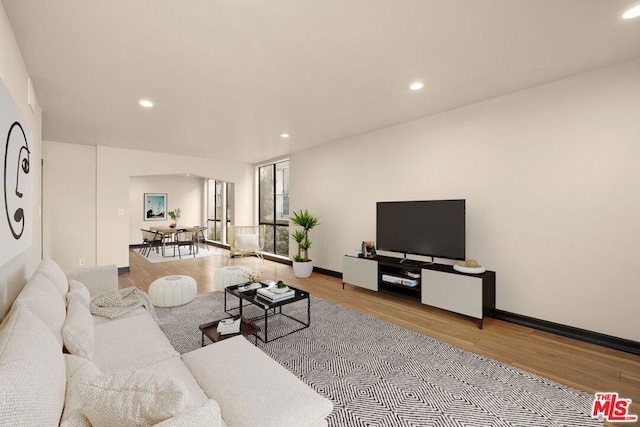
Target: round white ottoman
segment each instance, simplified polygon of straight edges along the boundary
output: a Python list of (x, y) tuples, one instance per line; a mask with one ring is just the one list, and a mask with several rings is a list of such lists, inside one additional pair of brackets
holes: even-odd
[(229, 266), (220, 269), (215, 272), (214, 279), (214, 286), (216, 290), (223, 291), (226, 287), (238, 284), (246, 283), (248, 280), (248, 275), (252, 273), (252, 270), (244, 267), (236, 266)]
[(170, 307), (182, 305), (191, 301), (195, 298), (197, 291), (196, 281), (191, 277), (183, 275), (174, 275), (160, 278), (151, 283), (148, 293), (151, 302), (154, 306), (161, 307)]

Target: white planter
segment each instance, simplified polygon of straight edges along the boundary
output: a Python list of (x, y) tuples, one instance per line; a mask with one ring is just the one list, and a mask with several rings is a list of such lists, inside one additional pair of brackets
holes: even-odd
[(311, 260), (307, 262), (299, 262), (293, 261), (293, 268), (295, 276), (299, 278), (308, 278), (311, 274), (313, 270), (313, 264)]

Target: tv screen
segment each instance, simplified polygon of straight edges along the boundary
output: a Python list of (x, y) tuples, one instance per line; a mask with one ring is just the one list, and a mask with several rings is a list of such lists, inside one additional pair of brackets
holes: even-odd
[(434, 200), (428, 201), (377, 202), (377, 227), (376, 236), (378, 249), (382, 250), (459, 260), (465, 260), (465, 200)]

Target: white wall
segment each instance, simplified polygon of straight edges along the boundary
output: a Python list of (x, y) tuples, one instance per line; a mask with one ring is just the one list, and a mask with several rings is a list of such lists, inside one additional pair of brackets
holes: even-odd
[(38, 105), (34, 114), (29, 107), (27, 97), (27, 83), (29, 77), (22, 57), (9, 24), (3, 7), (0, 2), (0, 77), (8, 89), (21, 112), (31, 131), (32, 137), (30, 144), (30, 165), (33, 185), (32, 194), (33, 199), (32, 208), (33, 215), (32, 232), (33, 239), (31, 247), (21, 253), (0, 268), (0, 320), (6, 315), (13, 301), (22, 288), (26, 280), (36, 267), (41, 258), (41, 219), (38, 213), (40, 209), (41, 189), (41, 169), (40, 165), (41, 151), (41, 111)]
[(205, 191), (204, 178), (169, 175), (156, 176), (130, 177), (129, 198), (129, 218), (130, 222), (129, 239), (129, 244), (142, 244), (141, 229), (147, 229), (154, 226), (167, 226), (173, 222), (168, 215), (167, 220), (157, 221), (144, 221), (144, 206), (143, 201), (144, 193), (167, 193), (167, 212), (180, 207), (181, 215), (177, 224), (191, 226), (200, 225), (205, 226), (204, 209)]
[(467, 202), (467, 256), (497, 272), (497, 308), (507, 311), (624, 338), (640, 341), (640, 309), (640, 287), (635, 265), (640, 256), (639, 244), (640, 180), (640, 59), (389, 128), (291, 155), (291, 209), (307, 208), (320, 217), (322, 225), (312, 231), (312, 257), (318, 267), (342, 272), (342, 255), (347, 249), (359, 247), (361, 240), (375, 240), (375, 202), (380, 201), (466, 198)]
[(96, 247), (95, 243), (96, 231), (96, 147), (45, 141), (43, 145), (43, 239), (45, 243), (44, 252), (65, 269), (77, 268), (81, 265), (96, 265)]
[[(254, 167), (247, 164), (108, 147), (87, 147), (83, 145), (44, 141), (46, 172), (55, 175), (62, 174), (63, 178), (50, 180), (45, 186), (45, 199), (52, 203), (44, 209), (45, 223), (55, 223), (55, 235), (64, 237), (45, 241), (45, 254), (53, 257), (69, 250), (73, 255), (65, 256), (61, 266), (66, 269), (77, 267), (79, 258), (84, 258), (87, 265), (115, 264), (119, 267), (129, 266), (128, 249), (131, 238), (131, 225), (130, 216), (140, 215), (142, 203), (130, 205), (130, 177), (144, 176), (189, 174), (209, 177), (235, 183), (235, 219), (240, 223), (253, 221), (254, 207)], [(87, 233), (79, 246), (78, 239), (70, 239), (78, 223), (85, 227), (88, 220), (95, 228), (95, 234)], [(70, 168), (69, 159), (88, 159), (88, 150), (95, 150), (95, 159), (81, 167)], [(87, 196), (86, 191), (78, 191), (78, 187), (84, 187), (90, 181), (94, 187), (92, 196)], [(62, 211), (67, 219), (59, 222), (54, 219), (60, 216)], [(94, 219), (86, 217), (85, 212), (95, 212)], [(71, 205), (75, 207), (73, 212), (66, 208)]]

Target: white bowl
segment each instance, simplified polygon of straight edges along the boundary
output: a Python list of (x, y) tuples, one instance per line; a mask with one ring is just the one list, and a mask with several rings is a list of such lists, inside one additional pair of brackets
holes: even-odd
[(289, 290), (289, 287), (287, 286), (280, 288), (279, 288), (275, 286), (271, 288), (270, 287), (270, 291), (274, 292), (275, 293), (283, 293)]
[(471, 274), (478, 274), (482, 273), (486, 271), (486, 268), (482, 266), (474, 267), (470, 267), (460, 266), (454, 263), (453, 268), (453, 269), (460, 272)]

